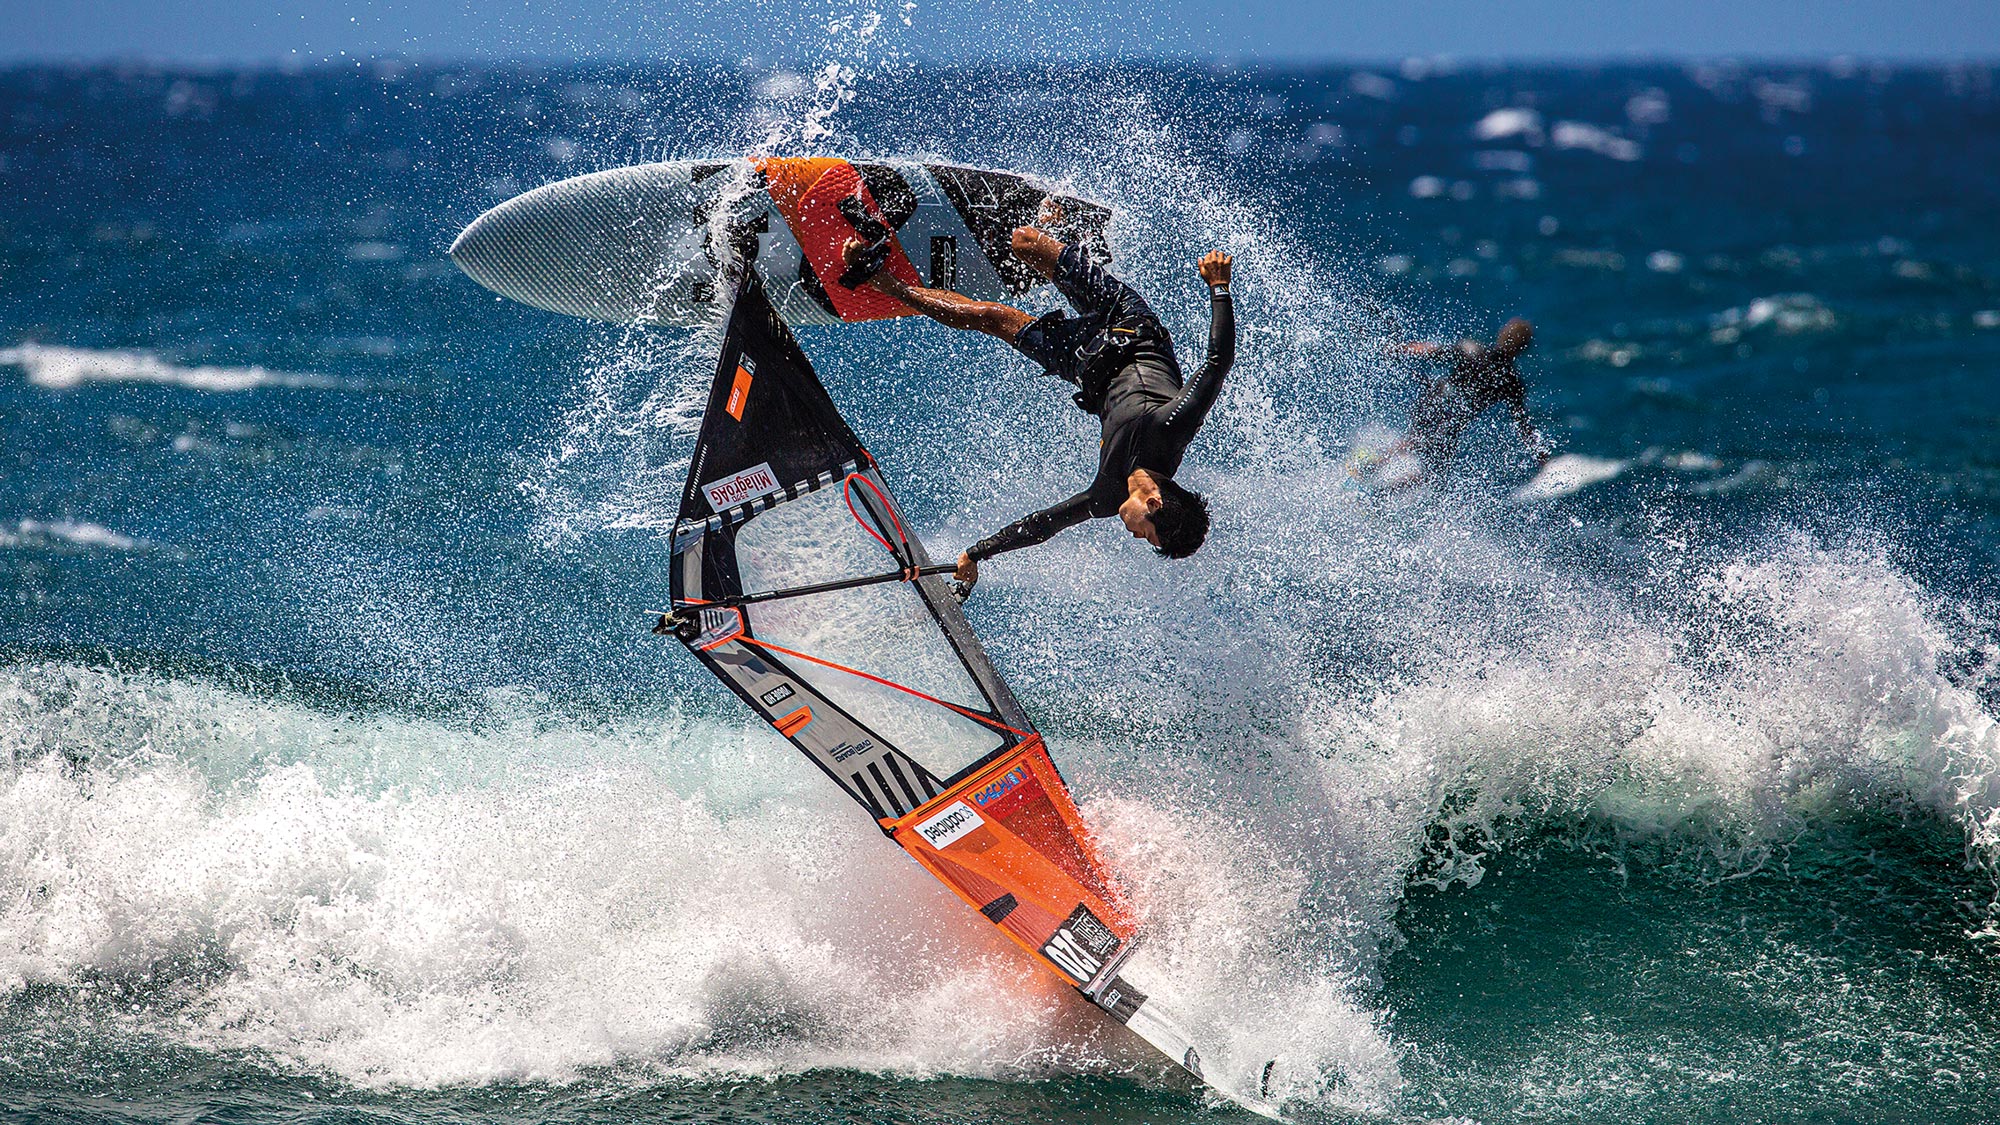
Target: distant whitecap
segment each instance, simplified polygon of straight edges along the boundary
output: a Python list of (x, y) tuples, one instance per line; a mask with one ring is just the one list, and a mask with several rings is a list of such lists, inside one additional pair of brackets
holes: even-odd
[(1544, 501), (1572, 494), (1591, 486), (1614, 478), (1624, 472), (1629, 462), (1622, 460), (1592, 457), (1578, 454), (1565, 454), (1553, 458), (1530, 480), (1509, 494), (1515, 502)]
[(1642, 146), (1601, 126), (1575, 121), (1558, 121), (1551, 130), (1551, 142), (1559, 149), (1585, 150), (1620, 161), (1630, 162), (1640, 160), (1643, 154)]
[(361, 384), (321, 374), (274, 371), (263, 367), (177, 366), (148, 351), (84, 349), (28, 343), (0, 350), (0, 364), (22, 367), (29, 383), (50, 390), (66, 390), (87, 383), (145, 383), (175, 385), (206, 392), (237, 392), (269, 387), (334, 390), (359, 388)]
[(1539, 143), (1542, 137), (1542, 117), (1537, 111), (1525, 108), (1513, 107), (1492, 111), (1478, 121), (1473, 128), (1473, 136), (1477, 139), (1487, 141), (1519, 136), (1530, 143)]
[(132, 551), (144, 545), (141, 541), (98, 524), (84, 521), (22, 519), (11, 527), (0, 526), (0, 549), (63, 547), (117, 551)]

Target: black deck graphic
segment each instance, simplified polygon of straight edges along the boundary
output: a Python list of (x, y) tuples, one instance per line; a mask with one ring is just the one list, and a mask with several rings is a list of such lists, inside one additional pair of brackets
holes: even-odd
[[(931, 172), (988, 259), (993, 263), (1011, 294), (1021, 295), (1042, 279), (1034, 270), (1011, 253), (1011, 239), (1014, 228), (1037, 223), (1043, 201), (1052, 196), (1021, 177), (934, 164)], [(1064, 212), (1063, 220), (1049, 231), (1060, 239), (1077, 242), (1093, 260), (1109, 260), (1109, 251), (1102, 232), (1111, 215), (1107, 209), (1083, 200), (1062, 196), (1054, 197)]]

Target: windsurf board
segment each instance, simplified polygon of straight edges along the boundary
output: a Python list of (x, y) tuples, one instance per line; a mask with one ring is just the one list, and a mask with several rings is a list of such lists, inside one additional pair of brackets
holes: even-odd
[(837, 203), (856, 191), (896, 234), (888, 268), (908, 283), (955, 290), (978, 300), (1004, 300), (1024, 295), (1042, 279), (1009, 248), (1012, 229), (1041, 221), (1100, 261), (1110, 257), (1104, 233), (1111, 211), (1014, 172), (914, 161), (854, 161), (833, 157), (763, 157), (711, 161), (673, 161), (620, 167), (556, 181), (507, 200), (474, 219), (453, 241), (450, 256), (467, 275), (498, 294), (545, 310), (614, 323), (702, 324), (731, 289), (717, 278), (720, 264), (737, 256), (752, 260), (781, 316), (793, 324), (831, 324), (909, 315), (912, 310), (871, 290), (839, 286), (841, 246), (855, 233)]

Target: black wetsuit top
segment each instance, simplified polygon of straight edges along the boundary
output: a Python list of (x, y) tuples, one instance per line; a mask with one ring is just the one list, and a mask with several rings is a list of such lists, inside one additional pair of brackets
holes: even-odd
[(1427, 381), (1413, 410), (1408, 438), (1432, 475), (1440, 473), (1455, 455), (1461, 436), (1475, 419), (1501, 401), (1508, 403), (1522, 442), (1539, 457), (1546, 457), (1546, 445), (1529, 417), (1525, 400), (1525, 387), (1513, 358), (1501, 356), (1488, 346), (1468, 338), (1449, 350), (1441, 349), (1431, 355), (1449, 362), (1449, 370), (1441, 379)]
[(1179, 469), (1187, 446), (1204, 421), (1233, 362), (1235, 338), (1232, 301), (1227, 285), (1211, 286), (1211, 330), (1207, 361), (1185, 385), (1169, 334), (1140, 295), (1071, 246), (1061, 252), (1053, 280), (1078, 315), (1054, 309), (1021, 331), (1014, 345), (1053, 374), (1077, 386), (1077, 406), (1101, 418), (1100, 464), (1089, 487), (1059, 504), (1023, 517), (971, 547), (968, 553), (976, 560), (1044, 542), (1060, 531), (1089, 519), (1114, 516), (1129, 494), (1128, 477), (1142, 468), (1169, 478)]

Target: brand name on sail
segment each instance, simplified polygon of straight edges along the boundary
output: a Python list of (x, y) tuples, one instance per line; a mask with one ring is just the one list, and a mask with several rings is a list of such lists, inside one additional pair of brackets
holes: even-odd
[(869, 739), (864, 739), (858, 743), (844, 742), (827, 752), (829, 757), (836, 763), (844, 762), (849, 758), (873, 749), (873, 742)]
[(1005, 775), (978, 791), (974, 796), (974, 801), (982, 807), (1011, 791), (1027, 779), (1027, 767), (1023, 764), (1010, 771)]
[(956, 801), (916, 826), (918, 831), (932, 847), (941, 849), (956, 841), (981, 826), (984, 822), (973, 809), (961, 801)]
[(713, 509), (719, 513), (778, 491), (781, 487), (768, 463), (761, 463), (727, 478), (701, 485)]
[(1087, 984), (1119, 948), (1123, 942), (1083, 904), (1079, 904), (1069, 917), (1042, 948), (1042, 954), (1080, 984)]

